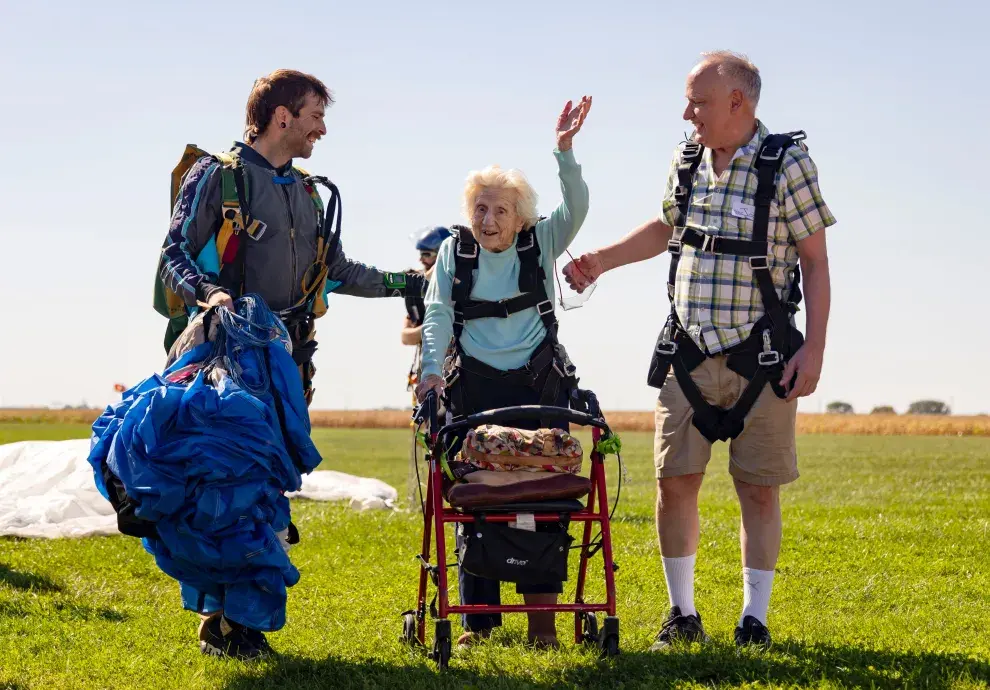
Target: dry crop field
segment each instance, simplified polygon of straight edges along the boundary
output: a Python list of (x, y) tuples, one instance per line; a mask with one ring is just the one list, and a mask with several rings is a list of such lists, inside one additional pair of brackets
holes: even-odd
[[(934, 436), (990, 436), (990, 416), (881, 415), (829, 414), (798, 414), (798, 434), (827, 434), (892, 436), (901, 435)], [(411, 410), (312, 410), (311, 417), (313, 426), (325, 428), (381, 429), (409, 427)], [(3, 408), (0, 412), (0, 422), (55, 424), (89, 424), (99, 416), (101, 410), (79, 409), (53, 410), (42, 408), (19, 409)], [(653, 412), (635, 411), (605, 412), (611, 427), (618, 431), (653, 431)]]

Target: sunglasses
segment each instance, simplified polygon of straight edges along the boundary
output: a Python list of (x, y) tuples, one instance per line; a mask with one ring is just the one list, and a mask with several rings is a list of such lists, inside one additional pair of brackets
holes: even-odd
[(434, 258), (438, 255), (436, 251), (423, 250), (419, 252), (420, 258), (427, 259)]
[[(554, 273), (558, 289), (558, 302), (563, 311), (567, 311), (579, 308), (589, 299), (597, 286), (597, 282), (591, 282), (582, 293), (576, 293), (566, 298), (563, 297), (563, 290), (554, 262)], [(574, 264), (574, 269), (583, 276), (585, 275), (577, 267), (576, 261), (569, 251), (564, 249), (568, 256)]]

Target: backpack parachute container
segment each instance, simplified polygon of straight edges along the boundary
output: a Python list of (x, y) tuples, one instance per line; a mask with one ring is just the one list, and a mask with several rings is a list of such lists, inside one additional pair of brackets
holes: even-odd
[[(156, 312), (168, 319), (164, 341), (165, 351), (169, 350), (174, 342), (188, 325), (188, 314), (186, 306), (181, 297), (167, 288), (162, 277), (165, 257), (163, 248), (157, 266), (153, 297), (153, 305)], [(170, 213), (173, 209), (183, 182), (190, 168), (201, 158), (210, 155), (193, 144), (187, 144), (181, 157), (171, 174), (170, 197)]]

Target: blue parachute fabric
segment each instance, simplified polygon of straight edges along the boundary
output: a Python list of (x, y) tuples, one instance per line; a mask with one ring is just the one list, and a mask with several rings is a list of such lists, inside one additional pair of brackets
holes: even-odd
[(141, 540), (164, 572), (184, 584), (222, 600), (227, 618), (260, 631), (279, 630), (285, 623), (286, 588), (298, 583), (299, 575), (276, 533), (288, 528), (291, 509), (283, 493), (300, 489), (302, 473), (310, 473), (322, 460), (310, 437), (310, 423), (299, 371), (289, 352), (289, 336), (284, 326), (258, 296), (248, 294), (235, 302), (235, 311), (217, 310), (217, 337), (190, 350), (161, 374), (152, 375), (124, 393), (120, 402), (108, 407), (94, 425), (89, 459), (99, 491), (109, 497), (103, 478), (103, 463), (122, 483), (129, 498), (136, 502), (135, 516), (154, 522), (158, 536)]

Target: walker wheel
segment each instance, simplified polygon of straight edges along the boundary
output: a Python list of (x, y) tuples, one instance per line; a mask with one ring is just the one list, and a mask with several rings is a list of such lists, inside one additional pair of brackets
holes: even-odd
[(619, 621), (618, 617), (608, 616), (604, 619), (603, 627), (601, 632), (600, 651), (602, 658), (608, 658), (618, 656), (619, 652)]
[(414, 612), (409, 611), (403, 614), (403, 626), (400, 641), (412, 647), (418, 646), (420, 643), (418, 637), (417, 622), (416, 617)]
[(581, 621), (582, 626), (581, 643), (585, 645), (599, 645), (599, 629), (596, 615), (592, 612), (579, 612), (578, 615)]
[(449, 619), (438, 619), (435, 625), (435, 637), (432, 656), (441, 671), (446, 670), (449, 666), (449, 662), (452, 652), (451, 625)]

